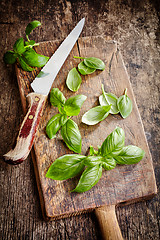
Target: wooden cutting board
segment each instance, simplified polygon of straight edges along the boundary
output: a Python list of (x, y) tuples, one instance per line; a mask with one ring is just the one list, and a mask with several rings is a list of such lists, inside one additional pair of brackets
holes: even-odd
[[(44, 177), (46, 172), (55, 159), (65, 154), (72, 153), (66, 146), (63, 141), (58, 138), (52, 140), (48, 139), (45, 133), (45, 128), (48, 121), (54, 114), (58, 113), (57, 108), (50, 105), (49, 101), (47, 101), (36, 137), (32, 153), (40, 199), (43, 213), (45, 219), (57, 219), (80, 214), (87, 211), (90, 211), (101, 206), (105, 206), (125, 204), (149, 198), (157, 192), (151, 156), (146, 139), (140, 115), (137, 107), (132, 89), (127, 72), (117, 45), (116, 41), (108, 41), (100, 36), (95, 37), (90, 37), (80, 38), (71, 52), (53, 83), (53, 87), (57, 87), (62, 91), (66, 98), (78, 94), (85, 94), (87, 98), (82, 107), (79, 116), (73, 118), (79, 126), (82, 137), (82, 154), (87, 155), (90, 144), (94, 146), (101, 145), (105, 138), (114, 130), (116, 126), (123, 128), (125, 135), (125, 141), (126, 145), (132, 144), (142, 148), (146, 153), (144, 159), (136, 165), (117, 165), (116, 168), (110, 171), (104, 171), (100, 180), (97, 185), (87, 192), (83, 193), (70, 193), (70, 190), (74, 188), (78, 182), (78, 178), (75, 178), (63, 181), (55, 181)], [(101, 87), (103, 82), (105, 91), (113, 93), (119, 97), (124, 93), (124, 89), (127, 88), (128, 96), (133, 100), (133, 110), (130, 116), (123, 120), (120, 115), (109, 115), (105, 120), (94, 126), (88, 126), (80, 122), (82, 115), (89, 109), (98, 105), (98, 97), (102, 94)], [(74, 67), (77, 67), (80, 60), (72, 58), (76, 56), (90, 57), (93, 56), (102, 59), (106, 65), (105, 71), (97, 71), (90, 75), (82, 76), (82, 83), (80, 89), (75, 93), (70, 91), (65, 84), (68, 72)], [(17, 65), (16, 70), (18, 82), (23, 108), (25, 113), (27, 108), (26, 99), (27, 94), (31, 92), (30, 84), (41, 69), (37, 69), (30, 73), (26, 73)], [(36, 49), (37, 52), (45, 55), (51, 56), (61, 43), (58, 41), (42, 42)]]

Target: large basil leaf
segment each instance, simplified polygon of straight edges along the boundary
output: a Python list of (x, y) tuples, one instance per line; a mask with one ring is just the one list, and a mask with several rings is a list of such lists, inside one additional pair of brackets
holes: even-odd
[(102, 165), (100, 164), (101, 165), (97, 165), (93, 167), (87, 167), (84, 172), (83, 172), (79, 181), (78, 184), (74, 190), (71, 191), (73, 192), (84, 192), (89, 190), (95, 185), (96, 185), (100, 178), (101, 178), (102, 174)]
[(130, 145), (124, 147), (123, 148), (120, 153), (116, 156), (114, 156), (115, 159), (118, 164), (133, 164), (137, 163), (144, 157), (145, 153), (142, 149), (136, 146)]
[(88, 125), (94, 125), (105, 119), (109, 114), (111, 107), (111, 105), (107, 106), (98, 106), (91, 109), (85, 113), (82, 117), (82, 122)]
[(41, 25), (42, 24), (38, 21), (37, 20), (33, 21), (27, 25), (25, 32), (27, 36), (28, 35), (30, 34), (32, 30)]
[(42, 55), (41, 55), (37, 53), (31, 48), (30, 48), (24, 52), (23, 55), (24, 58), (27, 64), (33, 67), (42, 67), (46, 64), (49, 59), (49, 57)]
[(18, 56), (18, 54), (12, 51), (7, 51), (4, 55), (3, 59), (6, 64), (11, 64), (15, 63)]
[(64, 142), (65, 142), (69, 149), (77, 153), (81, 153), (81, 149), (82, 141), (80, 132), (77, 125), (73, 120), (69, 119), (68, 119), (66, 123), (62, 126), (61, 130), (61, 134), (63, 138)]
[(80, 75), (76, 69), (77, 68), (74, 68), (70, 70), (67, 77), (66, 84), (67, 86), (70, 90), (75, 92), (76, 91), (79, 89), (81, 84), (82, 80)]
[(84, 61), (83, 61), (79, 63), (78, 66), (78, 71), (83, 75), (91, 74), (92, 73), (96, 71), (96, 69), (87, 67), (84, 63)]
[(50, 93), (50, 101), (52, 105), (56, 107), (61, 106), (63, 107), (65, 103), (66, 99), (61, 91), (57, 88), (53, 88)]
[(54, 180), (65, 180), (74, 177), (82, 171), (84, 167), (83, 160), (86, 157), (82, 155), (73, 154), (69, 154), (71, 155), (66, 155), (62, 156), (54, 161), (52, 165), (50, 167), (47, 172), (46, 177), (50, 178)]
[(90, 58), (85, 58), (84, 61), (84, 63), (87, 67), (96, 69), (100, 70), (104, 70), (105, 69), (105, 65), (103, 61), (101, 59), (93, 57), (88, 57)]
[(79, 114), (80, 110), (80, 109), (82, 105), (86, 99), (87, 97), (83, 95), (75, 95), (77, 96), (73, 96), (66, 100), (65, 104), (64, 105), (64, 109), (67, 115), (70, 116), (75, 116)]
[(35, 69), (33, 68), (28, 65), (23, 57), (19, 55), (18, 58), (18, 60), (21, 66), (24, 71), (32, 71)]
[(121, 151), (124, 146), (125, 140), (125, 136), (124, 132), (122, 128), (117, 127), (113, 132), (109, 135), (108, 136), (102, 144), (101, 149), (101, 154), (104, 156), (108, 155), (113, 156), (117, 155)]
[(101, 156), (87, 156), (84, 160), (84, 165), (89, 166), (87, 167), (92, 167), (98, 164), (102, 163), (103, 157)]
[(21, 55), (26, 49), (24, 47), (24, 39), (23, 38), (19, 38), (15, 43), (13, 47), (13, 50), (17, 53)]
[[(49, 121), (46, 127), (46, 132), (49, 138), (51, 139), (56, 137), (56, 134), (61, 127), (65, 122), (66, 120), (67, 122), (67, 116), (65, 115), (59, 114), (57, 114), (53, 116)], [(62, 121), (62, 117), (63, 115), (63, 119)], [(65, 117), (65, 121), (64, 119)]]
[(127, 96), (126, 91), (127, 93), (127, 88), (125, 91), (125, 94), (119, 97), (117, 101), (117, 105), (119, 110), (122, 117), (125, 118), (129, 116), (132, 111), (132, 103), (131, 99)]
[(106, 170), (110, 170), (115, 168), (116, 166), (116, 162), (114, 158), (110, 157), (106, 157), (108, 156), (104, 157), (103, 158), (102, 163), (102, 167)]

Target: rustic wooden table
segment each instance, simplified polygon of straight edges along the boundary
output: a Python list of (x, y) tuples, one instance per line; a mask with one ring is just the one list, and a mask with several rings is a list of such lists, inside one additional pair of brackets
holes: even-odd
[[(18, 131), (20, 123), (23, 118), (21, 103), (15, 72), (13, 66), (6, 66), (3, 62), (3, 53), (12, 48), (13, 44), (17, 38), (24, 37), (24, 31), (27, 24), (34, 19), (41, 21), (42, 27), (38, 28), (32, 35), (37, 42), (57, 39), (63, 40), (75, 25), (82, 17), (86, 17), (86, 21), (82, 36), (90, 36), (99, 35), (108, 36), (118, 41), (124, 61), (128, 71), (138, 106), (141, 115), (153, 160), (158, 189), (160, 184), (160, 166), (159, 151), (160, 147), (159, 140), (160, 135), (159, 130), (159, 102), (160, 80), (159, 76), (160, 40), (160, 27), (159, 23), (160, 15), (158, 0), (130, 1), (129, 0), (123, 1), (114, 0), (102, 1), (68, 1), (64, 0), (56, 1), (36, 1), (19, 1), (13, 0), (9, 1), (1, 0), (1, 9), (0, 22), (1, 42), (0, 46), (1, 50), (0, 92), (1, 112), (0, 116), (1, 124), (0, 152), (1, 156), (8, 151)], [(1, 161), (0, 170), (1, 170), (0, 205), (1, 212), (0, 221), (0, 239), (7, 240), (13, 239), (56, 240), (70, 239), (83, 240), (100, 240), (101, 237), (97, 221), (94, 213), (88, 213), (83, 215), (50, 222), (44, 222), (42, 218), (41, 210), (32, 161), (30, 155), (27, 160), (22, 164), (17, 166), (10, 166)], [(140, 203), (133, 204), (129, 206), (121, 207), (117, 208), (117, 216), (122, 232), (124, 239), (139, 240), (160, 240), (160, 192), (151, 200)]]

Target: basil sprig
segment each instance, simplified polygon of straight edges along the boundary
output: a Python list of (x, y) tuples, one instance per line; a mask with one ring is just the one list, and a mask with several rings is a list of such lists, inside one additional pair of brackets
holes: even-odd
[(53, 88), (51, 91), (50, 96), (50, 100), (51, 104), (55, 107), (58, 107), (59, 113), (53, 116), (49, 121), (46, 127), (46, 133), (50, 139), (55, 138), (58, 131), (61, 129), (61, 135), (68, 148), (73, 151), (77, 153), (81, 152), (82, 141), (80, 132), (77, 124), (71, 119), (70, 118), (71, 116), (75, 116), (79, 114), (81, 107), (86, 99), (86, 96), (82, 95), (79, 95), (73, 96), (66, 100), (66, 99), (62, 92), (57, 88)]
[(30, 40), (28, 36), (35, 28), (41, 25), (41, 23), (40, 22), (35, 20), (28, 24), (25, 31), (27, 40), (25, 43), (23, 38), (20, 38), (14, 43), (12, 51), (7, 51), (4, 55), (4, 62), (7, 64), (13, 64), (17, 61), (18, 61), (24, 71), (33, 71), (34, 69), (34, 67), (42, 67), (46, 64), (49, 59), (49, 57), (42, 55), (36, 53), (33, 49), (33, 47), (39, 45), (39, 43), (35, 43), (35, 41), (34, 40)]
[(77, 185), (71, 192), (77, 192), (81, 193), (89, 190), (98, 183), (102, 175), (102, 169), (106, 170), (110, 170), (115, 168), (117, 164), (134, 164), (139, 162), (144, 157), (145, 153), (141, 148), (132, 145), (124, 146), (125, 142), (125, 135), (123, 129), (118, 126), (104, 141), (100, 147), (98, 147), (98, 151), (91, 146), (90, 147), (90, 152), (89, 156), (80, 155), (74, 154), (65, 155), (55, 160), (48, 170), (46, 177), (56, 180), (63, 180), (75, 177), (82, 172), (81, 176)]

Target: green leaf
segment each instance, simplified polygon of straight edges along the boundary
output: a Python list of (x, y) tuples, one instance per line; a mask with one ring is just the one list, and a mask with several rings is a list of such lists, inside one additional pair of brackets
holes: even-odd
[(18, 54), (12, 51), (7, 51), (4, 55), (3, 59), (6, 64), (14, 64), (15, 63), (18, 56)]
[(75, 92), (76, 91), (79, 89), (81, 84), (82, 80), (80, 75), (76, 69), (77, 68), (74, 68), (70, 70), (67, 77), (66, 84), (67, 86), (70, 90)]
[(25, 58), (24, 60), (23, 57), (19, 55), (18, 58), (18, 60), (21, 66), (24, 71), (32, 71), (35, 69), (31, 67), (25, 62)]
[(31, 48), (27, 49), (23, 54), (23, 56), (27, 64), (33, 67), (42, 67), (46, 64), (49, 59), (49, 57), (42, 55), (38, 54)]
[(69, 149), (77, 153), (81, 153), (81, 149), (82, 141), (80, 132), (77, 125), (73, 120), (69, 119), (68, 119), (66, 123), (62, 126), (61, 130), (61, 134), (63, 138), (64, 142), (65, 142)]
[(145, 153), (142, 149), (136, 146), (130, 145), (124, 147), (123, 148), (120, 153), (116, 156), (114, 156), (115, 159), (118, 164), (133, 164), (137, 163), (144, 157)]
[(122, 128), (117, 127), (113, 132), (109, 135), (108, 136), (102, 144), (101, 149), (101, 154), (104, 156), (108, 155), (113, 156), (117, 155), (121, 151), (124, 146), (125, 140), (125, 136), (124, 132)]
[(132, 102), (130, 98), (128, 97), (126, 93), (127, 89), (125, 90), (125, 94), (119, 97), (117, 101), (117, 105), (119, 110), (122, 117), (125, 118), (129, 116), (132, 111)]
[(94, 125), (105, 119), (109, 114), (111, 107), (111, 105), (107, 106), (98, 106), (91, 109), (85, 113), (82, 117), (82, 122), (88, 125)]
[(84, 165), (90, 167), (96, 166), (98, 164), (102, 163), (103, 157), (101, 156), (87, 156), (84, 160)]
[(35, 42), (34, 40), (29, 40), (31, 41), (25, 41), (25, 46), (34, 46)]
[(23, 38), (19, 38), (15, 43), (13, 47), (13, 50), (17, 53), (21, 55), (21, 54), (25, 52), (25, 50), (26, 50), (24, 46), (24, 42)]
[(61, 123), (61, 119), (62, 115), (61, 114), (57, 114), (53, 116), (49, 121), (46, 127), (46, 132), (49, 138), (51, 139), (56, 137), (56, 134), (61, 127), (62, 126)]
[(107, 156), (103, 158), (102, 163), (102, 167), (106, 170), (110, 170), (115, 168), (116, 166), (116, 162), (114, 158)]
[(98, 154), (98, 151), (94, 150), (93, 146), (90, 146), (90, 156), (93, 156)]
[(91, 74), (92, 73), (96, 71), (96, 69), (87, 67), (84, 63), (84, 61), (83, 61), (79, 63), (78, 66), (78, 71), (83, 75)]
[(82, 171), (84, 167), (83, 160), (86, 157), (82, 155), (73, 154), (69, 154), (71, 155), (65, 155), (55, 160), (48, 170), (47, 174), (46, 175), (47, 178), (50, 178), (54, 180), (64, 180), (75, 177), (78, 174)]
[(68, 116), (75, 116), (79, 114), (80, 113), (80, 109), (82, 105), (86, 99), (87, 97), (83, 95), (75, 95), (77, 96), (73, 96), (66, 100), (65, 104), (64, 105), (64, 110)]
[(96, 185), (100, 178), (101, 178), (102, 174), (102, 165), (97, 165), (93, 167), (87, 167), (84, 172), (83, 172), (79, 181), (78, 184), (74, 190), (71, 191), (73, 192), (84, 192), (89, 190), (95, 185)]
[(42, 24), (38, 21), (37, 20), (33, 21), (27, 25), (25, 32), (27, 36), (28, 35), (32, 32), (32, 30), (41, 25)]
[(90, 58), (85, 58), (84, 61), (84, 63), (87, 67), (100, 70), (104, 70), (105, 69), (105, 65), (103, 61), (101, 59), (93, 57), (88, 57)]
[(65, 103), (66, 99), (61, 91), (57, 88), (53, 88), (50, 93), (50, 101), (53, 106), (58, 107), (59, 105), (63, 107)]

